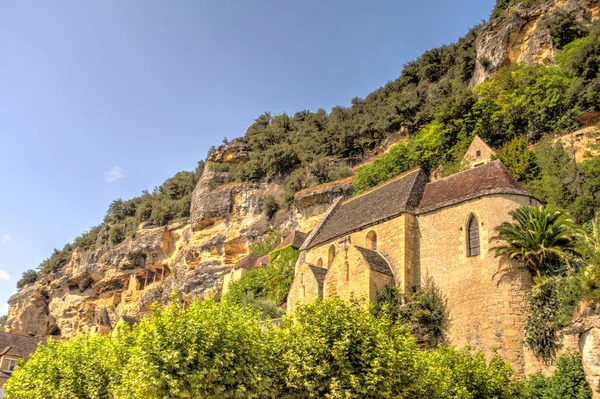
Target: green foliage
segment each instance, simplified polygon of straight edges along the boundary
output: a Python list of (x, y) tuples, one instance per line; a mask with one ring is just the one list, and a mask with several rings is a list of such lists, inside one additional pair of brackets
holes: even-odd
[(124, 225), (122, 224), (114, 224), (116, 225), (112, 225), (109, 231), (109, 242), (114, 245), (119, 243), (123, 241), (125, 237)]
[(243, 275), (241, 279), (233, 282), (229, 286), (225, 299), (230, 302), (242, 305), (249, 300), (267, 300), (278, 306), (284, 303), (292, 283), (294, 274), (294, 268), (298, 255), (298, 251), (290, 245), (280, 249), (275, 253), (271, 252), (269, 264), (263, 267), (253, 269)]
[(553, 376), (545, 377), (540, 374), (536, 374), (529, 377), (520, 389), (520, 398), (525, 399), (562, 399), (566, 398), (581, 399), (592, 399), (592, 391), (586, 382), (580, 354), (568, 353), (558, 358), (556, 372)]
[(38, 279), (40, 279), (48, 273), (55, 272), (64, 266), (70, 259), (74, 247), (70, 244), (66, 244), (62, 250), (54, 249), (52, 255), (48, 258), (41, 262), (38, 267)]
[(265, 214), (268, 218), (272, 218), (279, 209), (279, 204), (276, 199), (272, 196), (267, 196), (263, 205), (264, 212)]
[(270, 329), (261, 326), (258, 320), (249, 312), (243, 312), (226, 302), (218, 304), (210, 300), (192, 303), (188, 312), (174, 305), (162, 311), (155, 307), (151, 318), (143, 320), (134, 330), (133, 343), (127, 363), (122, 372), (122, 383), (115, 389), (116, 397), (133, 399), (174, 398), (247, 398), (272, 397), (273, 384), (270, 367), (273, 363), (269, 348)]
[(533, 180), (539, 173), (539, 168), (536, 157), (534, 152), (529, 150), (527, 141), (525, 137), (516, 137), (502, 146), (496, 153), (493, 159), (500, 159), (509, 170), (514, 177), (521, 182), (525, 182)]
[(294, 320), (288, 320), (284, 327), (277, 331), (280, 356), (283, 367), (283, 378), (288, 390), (289, 397), (310, 398), (370, 398), (393, 397), (424, 397), (418, 382), (421, 375), (421, 366), (418, 361), (419, 350), (415, 341), (403, 327), (385, 318), (377, 318), (359, 304), (346, 302), (339, 299), (320, 301), (298, 308)]
[(558, 315), (560, 304), (557, 295), (557, 279), (538, 279), (536, 285), (528, 299), (527, 307), (528, 309), (528, 314), (524, 337), (526, 346), (532, 350), (535, 356), (544, 360), (549, 361), (555, 358), (557, 352), (560, 348), (560, 343), (557, 334), (560, 329), (565, 326), (560, 322)]
[(579, 38), (586, 36), (588, 32), (586, 28), (578, 23), (573, 15), (566, 12), (559, 12), (561, 11), (553, 13), (551, 17), (544, 21), (544, 25), (548, 28), (555, 48), (559, 49)]
[(420, 348), (406, 327), (356, 301), (348, 302), (335, 298), (301, 306), (293, 317), (284, 319), (281, 329), (273, 329), (253, 312), (224, 301), (217, 303), (211, 300), (196, 301), (186, 310), (176, 305), (177, 301), (174, 295), (172, 305), (162, 311), (154, 304), (152, 314), (130, 330), (125, 325), (115, 334), (107, 336), (81, 336), (63, 341), (50, 340), (39, 348), (24, 365), (20, 364), (5, 386), (7, 399), (52, 399), (75, 398), (89, 399), (228, 398), (384, 398), (477, 399), (590, 398), (590, 391), (585, 382), (580, 358), (573, 354), (559, 358), (556, 375), (547, 378), (537, 375), (526, 380), (516, 380), (509, 365), (495, 354), (487, 361), (483, 353), (456, 349), (442, 345), (427, 351)]
[(498, 355), (494, 353), (488, 363), (485, 356), (481, 351), (473, 352), (467, 348), (459, 350), (440, 344), (436, 349), (426, 353), (425, 358), (426, 369), (425, 383), (429, 391), (428, 395), (418, 397), (426, 398), (463, 398), (484, 399), (491, 398), (506, 399), (519, 398), (512, 382), (513, 372), (510, 366)]
[(510, 213), (514, 222), (505, 222), (496, 228), (497, 234), (492, 240), (501, 240), (503, 243), (492, 248), (498, 256), (506, 256), (510, 259), (517, 261), (531, 272), (539, 277), (545, 274), (552, 275), (563, 274), (570, 269), (570, 260), (575, 256), (581, 254), (582, 250), (577, 241), (581, 233), (574, 220), (570, 215), (552, 206), (543, 205), (536, 207), (521, 207)]
[(27, 285), (32, 284), (36, 282), (38, 278), (38, 273), (34, 270), (31, 269), (24, 272), (19, 280), (16, 285), (17, 289), (20, 289)]
[(120, 382), (120, 369), (127, 358), (126, 344), (119, 340), (98, 336), (80, 336), (65, 342), (56, 341), (51, 338), (30, 357), (25, 366), (19, 365), (5, 386), (7, 399), (60, 399), (67, 398), (90, 399), (102, 399), (115, 398), (113, 391)]
[(448, 320), (447, 299), (431, 277), (426, 276), (420, 289), (408, 295), (403, 299), (397, 288), (389, 288), (379, 292), (374, 310), (375, 314), (380, 317), (385, 317), (395, 321), (401, 321), (410, 326), (413, 335), (428, 348), (432, 348), (445, 341), (445, 336)]
[(281, 235), (278, 231), (274, 230), (266, 234), (262, 239), (258, 241), (253, 243), (250, 248), (250, 251), (259, 257), (269, 254), (272, 251), (281, 243), (282, 239)]

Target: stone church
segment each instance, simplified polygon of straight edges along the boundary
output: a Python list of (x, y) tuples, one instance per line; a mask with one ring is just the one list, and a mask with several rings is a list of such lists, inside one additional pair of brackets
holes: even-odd
[(464, 157), (465, 171), (432, 182), (421, 169), (414, 169), (357, 196), (335, 200), (301, 247), (293, 283), (288, 299), (288, 310), (292, 313), (299, 303), (336, 295), (342, 298), (364, 298), (374, 302), (379, 291), (387, 287), (395, 286), (405, 293), (418, 289), (423, 277), (430, 276), (446, 296), (449, 314), (448, 337), (451, 344), (461, 348), (466, 345), (483, 350), (487, 355), (496, 349), (519, 372), (524, 372), (529, 356), (523, 345), (523, 331), (526, 318), (526, 298), (532, 282), (529, 273), (521, 268), (511, 268), (507, 260), (496, 256), (490, 248), (497, 244), (492, 238), (498, 225), (511, 219), (509, 212), (523, 206), (536, 206), (540, 203), (516, 181), (500, 160), (491, 161), (494, 151), (477, 136)]

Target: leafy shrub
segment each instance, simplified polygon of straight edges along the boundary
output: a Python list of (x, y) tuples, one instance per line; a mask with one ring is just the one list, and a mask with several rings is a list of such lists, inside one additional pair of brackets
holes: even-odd
[(549, 377), (545, 377), (540, 374), (536, 374), (529, 377), (520, 389), (520, 393), (519, 397), (523, 399), (562, 399), (566, 398), (583, 399), (592, 399), (592, 391), (586, 382), (580, 354), (572, 353), (568, 353), (558, 358), (557, 363), (557, 369), (554, 375)]
[(225, 302), (218, 304), (210, 300), (192, 303), (188, 312), (174, 305), (162, 311), (155, 307), (151, 318), (143, 320), (135, 329), (133, 335), (133, 344), (128, 361), (122, 372), (122, 383), (115, 389), (116, 397), (147, 399), (170, 397), (175, 398), (240, 398), (275, 397), (270, 367), (273, 363), (269, 349), (270, 330), (262, 326), (251, 312), (243, 312)]
[(279, 204), (276, 199), (272, 196), (267, 196), (266, 198), (263, 206), (265, 215), (269, 218), (272, 218), (279, 209)]
[(500, 159), (516, 179), (522, 182), (532, 181), (539, 173), (539, 168), (536, 157), (534, 152), (529, 150), (526, 138), (521, 136), (522, 137), (517, 137), (508, 142), (497, 151), (493, 159)]
[(112, 244), (117, 244), (123, 241), (125, 237), (125, 234), (124, 225), (120, 224), (112, 225), (109, 231), (109, 242)]
[(35, 270), (31, 270), (31, 269), (24, 272), (19, 280), (16, 285), (17, 289), (20, 289), (27, 285), (32, 284), (36, 282), (38, 278), (38, 274)]
[(281, 234), (277, 231), (273, 230), (266, 234), (261, 240), (254, 242), (251, 246), (249, 250), (259, 257), (266, 255), (272, 251), (281, 243), (282, 239)]
[(401, 321), (409, 325), (414, 336), (427, 347), (432, 348), (445, 341), (445, 337), (448, 319), (447, 300), (433, 279), (427, 275), (424, 280), (421, 289), (404, 297), (405, 306), (402, 302), (402, 296), (395, 287), (379, 291), (374, 309), (376, 315), (386, 317), (394, 321)]
[(566, 12), (559, 12), (552, 13), (552, 16), (546, 20), (544, 24), (549, 30), (554, 46), (559, 49), (579, 38), (586, 36), (588, 33), (587, 29), (576, 21), (574, 16)]
[(248, 298), (255, 300), (268, 300), (276, 305), (280, 305), (284, 303), (286, 299), (293, 280), (295, 263), (298, 256), (298, 251), (290, 245), (270, 253), (270, 263), (263, 267), (253, 269), (243, 275), (241, 279), (233, 282), (229, 286), (225, 299), (230, 302), (239, 304), (243, 304)]

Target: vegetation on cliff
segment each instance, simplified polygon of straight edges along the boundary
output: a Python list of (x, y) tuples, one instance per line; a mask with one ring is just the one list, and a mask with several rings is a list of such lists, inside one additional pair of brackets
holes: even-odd
[(309, 304), (299, 308), (295, 318), (285, 319), (282, 328), (272, 328), (253, 313), (226, 302), (217, 303), (209, 299), (193, 303), (187, 311), (174, 304), (163, 310), (155, 306), (152, 316), (135, 326), (131, 332), (126, 326), (110, 336), (82, 336), (66, 341), (50, 340), (33, 354), (27, 363), (19, 366), (5, 386), (7, 399), (47, 399), (72, 397), (81, 399), (136, 398), (322, 398), (489, 398), (524, 399), (535, 398), (562, 399), (566, 397), (591, 398), (591, 393), (585, 382), (580, 358), (571, 354), (559, 360), (557, 374), (549, 378), (538, 375), (525, 379), (515, 378), (509, 365), (495, 354), (488, 362), (482, 353), (455, 349), (442, 345), (430, 350), (421, 349), (406, 326), (385, 316), (376, 316), (374, 311), (360, 303), (333, 299)]

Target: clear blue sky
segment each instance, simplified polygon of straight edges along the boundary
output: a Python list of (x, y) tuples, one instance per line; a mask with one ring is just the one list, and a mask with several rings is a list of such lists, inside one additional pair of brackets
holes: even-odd
[(6, 299), (16, 291), (15, 284), (24, 270), (35, 267), (52, 252), (100, 221), (112, 199), (132, 197), (159, 184), (179, 170), (192, 170), (211, 145), (219, 145), (223, 137), (233, 138), (242, 135), (252, 120), (265, 111), (277, 113), (348, 105), (351, 97), (362, 97), (398, 76), (404, 64), (428, 49), (458, 40), (468, 29), (489, 16), (495, 0), (347, 1), (338, 0), (270, 1), (263, 0), (165, 1), (6, 1), (0, 2), (0, 315), (7, 312)]

